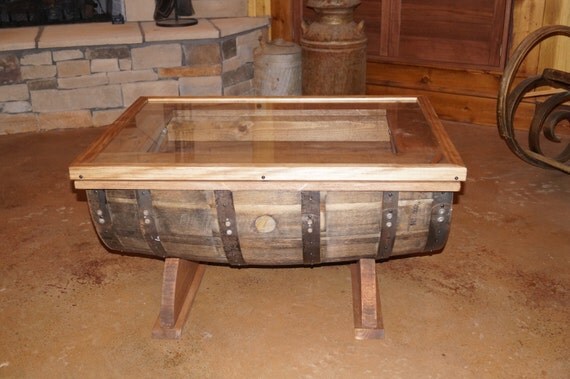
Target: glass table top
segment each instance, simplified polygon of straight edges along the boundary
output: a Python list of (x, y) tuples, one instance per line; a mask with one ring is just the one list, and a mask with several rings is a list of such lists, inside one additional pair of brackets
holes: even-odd
[[(147, 180), (204, 179), (208, 171), (212, 180), (269, 180), (295, 180), (295, 173), (302, 169), (316, 174), (313, 179), (324, 180), (336, 170), (346, 171), (341, 177), (346, 177), (352, 169), (360, 168), (367, 172), (393, 165), (399, 167), (425, 165), (456, 165), (461, 163), (433, 111), (425, 99), (417, 98), (395, 98), (362, 96), (354, 97), (233, 98), (229, 97), (199, 98), (139, 98), (109, 129), (106, 133), (72, 164), (70, 171), (72, 179), (125, 180)], [(272, 176), (270, 168), (290, 171), (289, 175)], [(222, 168), (225, 173), (232, 169), (245, 175), (220, 176)], [(359, 175), (360, 180), (367, 180), (364, 173)], [(269, 175), (259, 175), (265, 169)]]

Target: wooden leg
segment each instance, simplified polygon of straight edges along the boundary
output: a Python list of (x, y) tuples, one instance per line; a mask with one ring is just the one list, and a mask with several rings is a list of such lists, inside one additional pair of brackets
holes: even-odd
[(384, 331), (381, 311), (381, 307), (375, 261), (374, 259), (362, 259), (351, 265), (351, 269), (353, 296), (353, 304), (355, 331), (355, 338), (360, 340), (369, 339), (380, 339), (384, 337)]
[(175, 258), (166, 258), (164, 268), (161, 306), (159, 315), (153, 329), (152, 334), (153, 338), (172, 339), (180, 339), (183, 327), (187, 319), (193, 302), (201, 282), (205, 270), (205, 266), (191, 261)]

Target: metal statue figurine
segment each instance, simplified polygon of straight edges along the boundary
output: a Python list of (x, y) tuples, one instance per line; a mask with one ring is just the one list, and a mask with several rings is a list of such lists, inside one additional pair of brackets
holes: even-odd
[[(156, 25), (164, 27), (177, 27), (196, 25), (199, 22), (194, 18), (187, 17), (195, 14), (191, 0), (155, 0), (155, 8), (154, 17)], [(174, 13), (174, 19), (169, 17)]]
[[(541, 168), (552, 168), (570, 174), (570, 142), (563, 143), (562, 134), (557, 134), (556, 129), (570, 123), (570, 73), (552, 68), (545, 68), (542, 74), (530, 77), (522, 81), (511, 90), (512, 85), (516, 78), (518, 69), (529, 52), (542, 41), (550, 37), (559, 36), (570, 37), (570, 26), (554, 25), (540, 28), (526, 37), (514, 52), (506, 66), (499, 91), (497, 109), (497, 117), (499, 132), (512, 152), (526, 162)], [(515, 130), (514, 126), (515, 114), (520, 104), (526, 98), (543, 98), (544, 100), (537, 102), (533, 119), (529, 129), (528, 148), (521, 146), (515, 137)], [(547, 156), (546, 152), (541, 143), (541, 132), (547, 140), (561, 145), (558, 153), (553, 156)], [(540, 87), (551, 87), (553, 90), (535, 91)]]

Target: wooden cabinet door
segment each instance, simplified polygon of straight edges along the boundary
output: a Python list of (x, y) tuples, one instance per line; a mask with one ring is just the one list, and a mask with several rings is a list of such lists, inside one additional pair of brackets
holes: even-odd
[(454, 65), (455, 66), (485, 68), (499, 68), (503, 65), (502, 51), (508, 29), (507, 5), (511, 2), (507, 0), (390, 0), (389, 17), (384, 17), (382, 21), (389, 23), (387, 57), (413, 63)]
[[(355, 12), (355, 21), (365, 20), (365, 32), (368, 38), (368, 59), (372, 61), (390, 62), (419, 65), (496, 70), (502, 69), (505, 60), (511, 0), (362, 0)], [(304, 5), (301, 10), (303, 19), (310, 21), (314, 18), (314, 13)]]

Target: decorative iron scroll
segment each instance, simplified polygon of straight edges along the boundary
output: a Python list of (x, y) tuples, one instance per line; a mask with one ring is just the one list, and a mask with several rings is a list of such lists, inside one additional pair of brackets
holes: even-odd
[[(552, 168), (570, 174), (570, 142), (563, 147), (558, 154), (552, 157), (546, 156), (540, 143), (541, 132), (547, 140), (557, 143), (562, 143), (561, 139), (555, 129), (565, 122), (570, 122), (570, 73), (550, 68), (545, 69), (542, 74), (525, 79), (509, 92), (523, 60), (533, 48), (546, 39), (555, 36), (561, 36), (570, 37), (570, 26), (555, 25), (543, 27), (528, 35), (515, 50), (506, 67), (501, 82), (497, 106), (497, 117), (499, 132), (512, 152), (527, 163), (543, 168)], [(515, 138), (514, 127), (514, 120), (515, 114), (521, 102), (532, 91), (545, 85), (555, 89), (544, 102), (537, 104), (534, 116), (529, 129), (528, 148), (523, 147)]]

